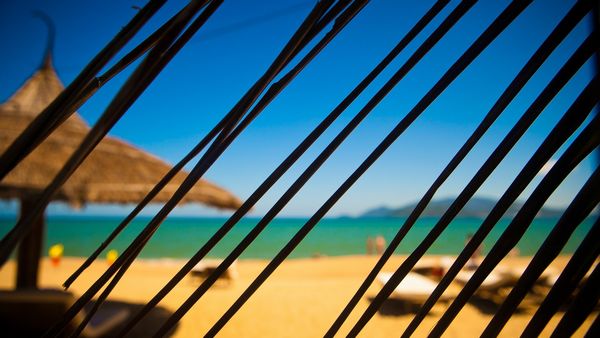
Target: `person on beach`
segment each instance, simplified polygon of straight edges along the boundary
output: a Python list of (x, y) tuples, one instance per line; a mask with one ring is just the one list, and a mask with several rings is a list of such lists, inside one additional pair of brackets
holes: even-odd
[(106, 255), (106, 259), (109, 265), (111, 265), (115, 262), (118, 257), (118, 253), (116, 250), (112, 249), (113, 250), (109, 250)]
[(375, 246), (377, 254), (379, 255), (383, 254), (384, 251), (386, 246), (386, 242), (384, 237), (380, 235), (378, 235), (375, 239)]
[(366, 254), (369, 255), (373, 255), (375, 252), (375, 246), (374, 239), (370, 236), (368, 236), (366, 242)]
[(49, 256), (53, 266), (57, 267), (60, 263), (64, 250), (64, 246), (60, 243), (51, 246), (49, 250)]

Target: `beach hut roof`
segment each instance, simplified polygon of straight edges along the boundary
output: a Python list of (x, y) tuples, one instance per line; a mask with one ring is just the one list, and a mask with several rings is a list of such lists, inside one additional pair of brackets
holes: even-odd
[[(143, 198), (171, 167), (162, 160), (119, 139), (107, 136), (102, 141), (59, 191), (54, 198), (77, 207), (85, 203), (137, 203)], [(39, 192), (47, 186), (78, 146), (90, 128), (78, 113), (74, 114), (58, 128), (11, 172), (0, 183), (0, 198), (5, 199), (15, 198), (23, 199)], [(0, 153), (4, 152), (12, 142), (26, 127), (64, 88), (53, 67), (51, 53), (47, 53), (41, 66), (6, 102), (0, 105)], [(241, 203), (237, 197), (216, 185), (205, 180), (200, 180), (181, 202), (197, 202), (219, 208), (236, 209)], [(154, 202), (166, 201), (185, 178), (186, 173), (180, 173), (155, 197)]]

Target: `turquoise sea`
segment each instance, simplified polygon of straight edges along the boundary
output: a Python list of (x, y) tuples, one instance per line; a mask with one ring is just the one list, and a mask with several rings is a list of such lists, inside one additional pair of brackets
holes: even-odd
[[(331, 256), (364, 254), (366, 250), (366, 240), (368, 236), (382, 235), (389, 242), (405, 219), (399, 218), (329, 218), (321, 221), (292, 254), (291, 258), (308, 257), (317, 254)], [(226, 218), (184, 218), (174, 217), (165, 221), (141, 254), (141, 258), (189, 258), (225, 222)], [(65, 248), (64, 256), (88, 256), (120, 221), (121, 217), (55, 216), (48, 218), (44, 252), (46, 255), (50, 245), (61, 242)], [(281, 218), (273, 221), (250, 247), (243, 253), (242, 258), (253, 258), (268, 259), (273, 257), (304, 223), (307, 219), (293, 218)], [(456, 254), (463, 248), (466, 236), (476, 230), (482, 220), (474, 218), (455, 219), (428, 253), (433, 254)], [(518, 246), (521, 255), (532, 255), (543, 241), (558, 219), (539, 219), (534, 221)], [(209, 257), (222, 258), (250, 231), (251, 227), (258, 222), (259, 218), (248, 218), (241, 221), (210, 253)], [(397, 253), (408, 254), (435, 224), (437, 218), (425, 218), (418, 221), (397, 250)], [(109, 247), (121, 253), (126, 246), (149, 220), (149, 218), (138, 218)], [(592, 225), (593, 219), (589, 219), (578, 226), (563, 252), (572, 253)], [(493, 244), (510, 220), (503, 219), (484, 243), (484, 252), (491, 248)], [(1, 218), (0, 223), (0, 233), (2, 237), (16, 221), (11, 218)]]

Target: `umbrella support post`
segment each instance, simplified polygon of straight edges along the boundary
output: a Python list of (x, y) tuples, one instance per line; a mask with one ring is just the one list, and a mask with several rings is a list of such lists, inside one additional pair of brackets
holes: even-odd
[[(33, 289), (37, 288), (39, 264), (41, 256), (43, 243), (45, 223), (44, 217), (42, 214), (35, 222), (34, 226), (29, 234), (25, 236), (18, 246), (17, 263), (16, 289)], [(33, 205), (34, 199), (21, 199), (20, 217), (27, 214)]]

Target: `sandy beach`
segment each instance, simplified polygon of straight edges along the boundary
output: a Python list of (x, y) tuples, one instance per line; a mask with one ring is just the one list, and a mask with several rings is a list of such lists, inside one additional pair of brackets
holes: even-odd
[[(287, 260), (235, 316), (219, 334), (224, 337), (315, 337), (323, 335), (358, 287), (376, 261), (376, 256), (342, 256)], [(222, 315), (267, 263), (262, 260), (242, 260), (237, 263), (238, 278), (230, 283), (223, 281), (210, 290), (182, 320), (174, 333), (174, 337), (196, 337), (206, 332), (217, 319)], [(135, 263), (112, 294), (111, 301), (139, 304), (144, 303), (154, 295), (178, 269), (184, 262), (175, 260), (143, 260)], [(373, 318), (361, 333), (365, 337), (397, 337), (413, 316), (400, 302), (390, 300)], [(466, 337), (479, 336), (492, 316), (489, 303), (485, 306), (471, 301), (446, 332), (446, 337)], [(48, 259), (44, 259), (41, 265), (40, 284), (41, 288), (58, 288), (71, 272), (82, 262), (81, 258), (64, 257), (58, 267), (52, 265)], [(173, 312), (201, 282), (189, 276), (159, 305), (165, 310)], [(535, 305), (527, 304), (508, 322), (501, 336), (512, 337), (520, 334), (535, 309)], [(70, 289), (77, 295), (82, 294), (107, 266), (106, 261), (97, 261)], [(340, 332), (344, 334), (363, 312), (382, 286), (375, 281)], [(438, 303), (417, 332), (415, 336), (424, 336), (437, 321), (446, 305)], [(14, 260), (0, 269), (0, 286), (3, 290), (14, 286)], [(517, 267), (526, 265), (528, 259), (523, 256), (506, 259), (503, 264)], [(390, 271), (401, 263), (404, 257), (394, 256), (383, 271)], [(544, 336), (557, 324), (563, 312), (559, 312), (547, 326)], [(558, 270), (566, 264), (568, 257), (562, 256), (552, 264)], [(589, 318), (576, 334), (582, 337), (594, 318)], [(432, 256), (424, 259), (434, 262), (439, 261), (440, 257)], [(448, 292), (457, 293), (458, 286), (454, 285)]]

